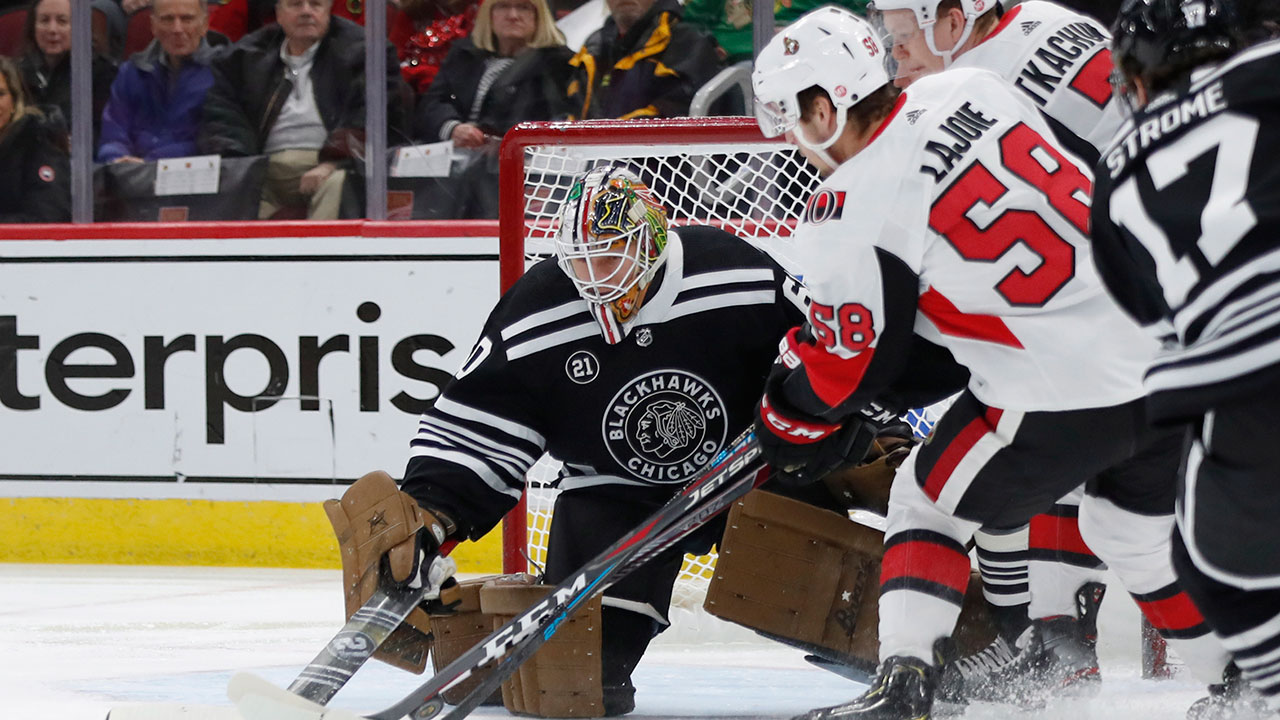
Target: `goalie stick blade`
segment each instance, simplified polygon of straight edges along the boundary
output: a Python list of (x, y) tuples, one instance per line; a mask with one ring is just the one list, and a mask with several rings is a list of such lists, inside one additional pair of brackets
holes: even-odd
[(242, 716), (234, 707), (186, 704), (140, 703), (120, 706), (112, 709), (107, 713), (106, 720), (243, 720)]
[(329, 708), (305, 699), (250, 673), (241, 672), (234, 675), (228, 685), (228, 697), (235, 705), (237, 711), (236, 720), (364, 720), (354, 713), (336, 708)]

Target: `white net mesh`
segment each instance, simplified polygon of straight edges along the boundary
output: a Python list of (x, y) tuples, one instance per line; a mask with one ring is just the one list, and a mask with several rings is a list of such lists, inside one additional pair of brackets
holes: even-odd
[[(662, 141), (630, 142), (633, 130), (645, 128), (644, 123), (585, 123), (557, 125), (554, 141), (525, 147), (521, 163), (504, 164), (502, 172), (522, 172), (524, 217), (504, 199), (503, 231), (511, 221), (520, 223), (522, 257), (526, 266), (552, 253), (557, 213), (574, 178), (602, 162), (623, 165), (640, 175), (667, 208), (673, 226), (704, 224), (717, 226), (755, 243), (791, 272), (798, 274), (791, 237), (794, 226), (820, 179), (791, 145), (760, 139), (750, 119), (724, 128), (723, 136), (710, 141), (685, 142), (678, 126)], [(544, 456), (529, 474), (527, 501), (527, 557), (536, 565), (544, 564), (559, 462)], [(702, 557), (687, 556), (673, 595), (673, 608), (700, 607), (716, 561), (714, 554)], [(941, 405), (913, 412), (908, 418), (918, 435), (924, 436), (945, 407)], [(688, 120), (691, 128), (708, 120)]]

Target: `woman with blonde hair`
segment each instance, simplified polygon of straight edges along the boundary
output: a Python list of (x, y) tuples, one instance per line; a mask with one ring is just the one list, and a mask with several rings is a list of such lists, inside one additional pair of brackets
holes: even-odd
[(555, 23), (545, 0), (483, 0), (471, 35), (455, 42), (435, 80), (418, 105), (416, 128), (419, 137), (427, 141), (452, 140), (455, 148), (477, 150), (455, 171), (466, 176), (466, 182), (453, 184), (452, 212), (442, 214), (454, 217), (497, 217), (497, 173), (493, 147), (512, 126), (523, 121), (556, 119), (567, 115), (566, 87), (571, 69), (567, 62), (572, 55)]
[(10, 59), (0, 56), (0, 188), (6, 188), (0, 195), (0, 223), (63, 222), (70, 220), (69, 182), (69, 166), (65, 134), (56, 131), (27, 95), (18, 66)]

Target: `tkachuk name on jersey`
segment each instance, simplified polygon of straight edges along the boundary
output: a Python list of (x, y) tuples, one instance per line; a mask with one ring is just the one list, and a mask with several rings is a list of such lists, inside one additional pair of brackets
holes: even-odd
[(687, 371), (668, 369), (649, 373), (634, 380), (622, 388), (608, 404), (602, 426), (606, 446), (616, 461), (636, 477), (650, 482), (671, 483), (683, 482), (697, 475), (719, 452), (726, 440), (726, 409), (722, 400), (709, 383)]
[(937, 130), (947, 136), (939, 140), (931, 139), (926, 142), (924, 149), (938, 158), (941, 163), (937, 166), (927, 163), (921, 166), (920, 171), (933, 177), (936, 184), (941, 181), (955, 165), (961, 162), (965, 154), (986, 131), (998, 123), (998, 119), (989, 117), (973, 107), (970, 102), (965, 102), (960, 108), (937, 126)]
[[(1029, 59), (1013, 83), (1041, 106), (1045, 106), (1062, 81), (1081, 58), (1090, 55), (1089, 51), (1107, 42), (1106, 36), (1095, 27), (1085, 22), (1076, 22), (1063, 27), (1049, 36), (1044, 42), (1045, 46), (1036, 50), (1033, 58)], [(1105, 104), (1107, 98), (1103, 97), (1099, 104)]]
[(1122, 172), (1125, 166), (1143, 150), (1163, 137), (1196, 120), (1203, 119), (1227, 109), (1222, 82), (1217, 81), (1188, 98), (1161, 110), (1153, 103), (1148, 116), (1138, 125), (1129, 130), (1107, 153), (1106, 162), (1110, 177), (1115, 178)]

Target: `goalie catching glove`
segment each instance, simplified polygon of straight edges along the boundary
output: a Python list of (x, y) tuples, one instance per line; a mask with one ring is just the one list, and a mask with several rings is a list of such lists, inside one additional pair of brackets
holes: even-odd
[(446, 612), (458, 602), (449, 591), (456, 586), (454, 561), (439, 554), (440, 547), (457, 528), (452, 520), (442, 512), (422, 508), (413, 497), (399, 490), (394, 480), (386, 472), (376, 471), (363, 476), (345, 491), (341, 499), (325, 501), (324, 508), (337, 536), (341, 552), (346, 614), (349, 619), (376, 591), (380, 582), (392, 587), (426, 588), (423, 605), (413, 611), (372, 656), (411, 672), (420, 673), (424, 670), (431, 643), (431, 626), (427, 613)]

